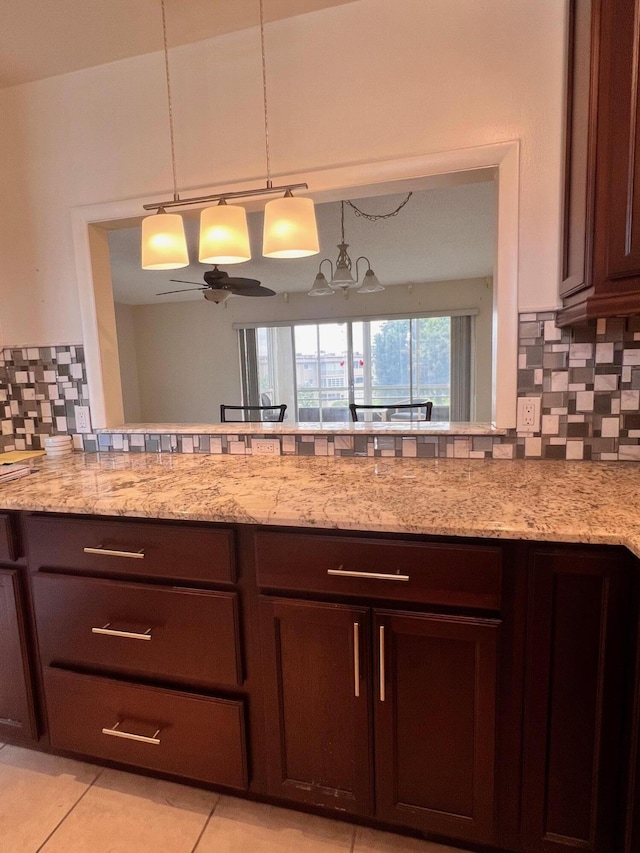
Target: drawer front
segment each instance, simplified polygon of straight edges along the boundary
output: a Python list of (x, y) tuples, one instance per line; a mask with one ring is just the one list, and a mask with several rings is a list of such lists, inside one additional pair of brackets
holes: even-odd
[(115, 520), (71, 519), (32, 516), (26, 518), (26, 532), (30, 567), (32, 571), (44, 568), (64, 569), (106, 576), (116, 575), (165, 578), (180, 582), (233, 582), (235, 578), (232, 531), (228, 530), (176, 525), (144, 523)]
[(0, 562), (14, 562), (17, 558), (14, 533), (11, 516), (7, 514), (1, 513), (0, 516)]
[(502, 555), (500, 547), (487, 546), (435, 544), (322, 535), (258, 532), (256, 536), (257, 577), (259, 586), (267, 589), (325, 593), (472, 608), (499, 609), (501, 601)]
[(243, 702), (210, 698), (131, 684), (45, 667), (43, 672), (51, 746), (56, 749), (67, 750), (89, 757), (95, 757), (238, 789), (246, 789), (248, 783)]
[(32, 579), (39, 645), (42, 663), (97, 668), (137, 676), (144, 676), (204, 685), (240, 685), (242, 680), (239, 650), (237, 593), (196, 591), (65, 575), (38, 573)]

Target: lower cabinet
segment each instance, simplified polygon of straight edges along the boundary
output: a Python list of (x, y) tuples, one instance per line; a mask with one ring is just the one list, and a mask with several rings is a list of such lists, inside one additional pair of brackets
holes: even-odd
[[(490, 841), (493, 833), (497, 647), (500, 624), (497, 620), (413, 613), (265, 597), (261, 599), (269, 793), (362, 815), (375, 814), (378, 818), (436, 834), (477, 841)], [(372, 718), (376, 735), (372, 740)]]
[(18, 571), (14, 569), (0, 569), (0, 740), (18, 741), (35, 740), (37, 736), (26, 641), (23, 619), (23, 610), (19, 584)]
[(623, 852), (625, 753), (625, 698), (632, 679), (633, 646), (630, 628), (630, 584), (628, 560), (624, 554), (578, 548), (569, 549), (539, 546), (532, 551), (530, 566), (523, 805), (523, 845), (527, 853), (557, 853), (579, 849), (611, 853)]

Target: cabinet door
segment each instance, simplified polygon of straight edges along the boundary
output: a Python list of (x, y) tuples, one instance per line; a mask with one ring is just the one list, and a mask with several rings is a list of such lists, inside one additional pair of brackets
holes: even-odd
[(369, 612), (363, 608), (289, 600), (263, 598), (260, 602), (266, 727), (268, 793), (360, 815), (371, 814), (370, 688), (368, 644)]
[(20, 592), (16, 570), (0, 570), (0, 740), (20, 741), (36, 739), (36, 732), (28, 663), (22, 618)]
[(621, 825), (615, 813), (622, 801), (620, 786), (624, 676), (628, 647), (628, 596), (624, 570), (626, 558), (580, 549), (539, 548), (532, 555), (528, 626), (523, 789), (523, 825), (525, 850), (548, 853), (580, 849), (609, 853), (621, 850), (616, 835)]
[(374, 627), (377, 647), (378, 681), (376, 689), (375, 714), (377, 816), (382, 819), (457, 838), (489, 842), (493, 834), (497, 651), (500, 621), (436, 615), (418, 615), (388, 611), (374, 611)]

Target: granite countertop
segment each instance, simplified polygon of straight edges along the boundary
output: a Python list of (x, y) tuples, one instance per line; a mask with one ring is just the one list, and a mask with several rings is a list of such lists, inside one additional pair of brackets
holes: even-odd
[(229, 422), (213, 424), (209, 423), (135, 423), (97, 430), (100, 434), (189, 434), (212, 435), (228, 434), (253, 435), (275, 434), (280, 435), (303, 434), (325, 434), (358, 435), (362, 434), (423, 435), (462, 435), (466, 436), (505, 435), (507, 430), (482, 422), (462, 422), (400, 420), (396, 421), (331, 422), (322, 424), (318, 422), (251, 422), (239, 423)]
[(640, 467), (634, 463), (439, 459), (425, 460), (380, 458), (292, 457), (264, 458), (178, 454), (75, 453), (63, 459), (32, 459), (36, 472), (27, 477), (0, 485), (0, 509), (267, 524), (354, 530), (504, 538), (623, 545), (640, 557)]

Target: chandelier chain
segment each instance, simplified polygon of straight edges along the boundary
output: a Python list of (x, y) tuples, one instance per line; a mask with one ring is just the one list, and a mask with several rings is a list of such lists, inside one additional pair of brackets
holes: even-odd
[(174, 131), (171, 90), (168, 51), (165, 4), (165, 0), (161, 0), (163, 35), (163, 43), (167, 92), (171, 153), (173, 181), (173, 192), (174, 200), (178, 201), (176, 165)]
[(352, 202), (350, 200), (346, 200), (346, 202), (354, 211), (357, 216), (363, 217), (370, 221), (376, 221), (382, 219), (387, 219), (396, 216), (404, 207), (408, 202), (412, 195), (412, 192), (409, 192), (406, 197), (395, 210), (385, 214), (370, 214), (365, 212), (360, 209)]
[(260, 25), (261, 47), (262, 74), (263, 90), (264, 121), (265, 137), (266, 168), (267, 174), (267, 186), (271, 187), (271, 174), (270, 153), (268, 115), (267, 86), (265, 49), (264, 26), (264, 15), (263, 0), (260, 0), (259, 4), (260, 10)]

